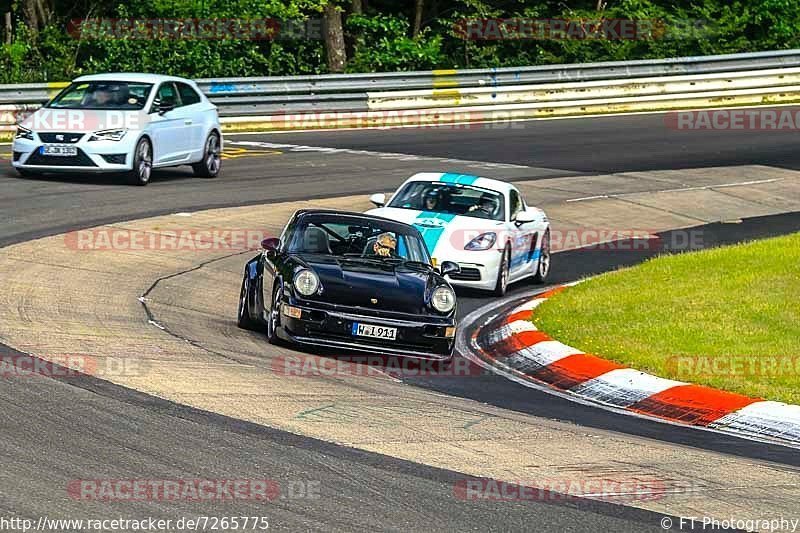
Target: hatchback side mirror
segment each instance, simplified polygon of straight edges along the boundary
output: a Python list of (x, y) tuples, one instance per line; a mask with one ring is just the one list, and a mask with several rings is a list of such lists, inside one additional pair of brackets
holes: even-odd
[(449, 261), (443, 261), (441, 265), (440, 270), (442, 276), (447, 276), (453, 274), (457, 274), (461, 272), (461, 268), (459, 264)]
[(161, 102), (158, 107), (158, 111), (159, 115), (163, 115), (168, 112), (174, 109), (175, 109), (175, 103), (173, 102)]

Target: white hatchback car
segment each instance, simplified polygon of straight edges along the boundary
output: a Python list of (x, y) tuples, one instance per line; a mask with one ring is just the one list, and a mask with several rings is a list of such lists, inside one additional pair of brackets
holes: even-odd
[(181, 165), (191, 165), (196, 175), (209, 178), (218, 176), (221, 168), (222, 136), (217, 109), (203, 94), (192, 80), (162, 75), (125, 73), (80, 76), (41, 108), (18, 124), (12, 147), (13, 165), (22, 176), (48, 172), (123, 172), (133, 184), (147, 185), (153, 169)]

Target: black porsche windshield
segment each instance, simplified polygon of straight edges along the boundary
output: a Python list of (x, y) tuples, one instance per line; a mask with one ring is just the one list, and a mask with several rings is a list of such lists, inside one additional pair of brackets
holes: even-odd
[(48, 108), (67, 109), (135, 110), (141, 110), (145, 105), (153, 84), (118, 81), (89, 81), (87, 82), (73, 83), (56, 96), (52, 101), (47, 104)]
[(408, 209), (496, 220), (501, 221), (505, 220), (505, 205), (503, 195), (495, 191), (467, 185), (438, 182), (414, 181), (407, 184), (394, 195), (388, 207)]
[(404, 263), (409, 262), (430, 265), (431, 261), (424, 242), (413, 229), (388, 221), (384, 223), (369, 219), (322, 216), (305, 218), (293, 228), (289, 237), (287, 251), (291, 253), (317, 254), (356, 259)]

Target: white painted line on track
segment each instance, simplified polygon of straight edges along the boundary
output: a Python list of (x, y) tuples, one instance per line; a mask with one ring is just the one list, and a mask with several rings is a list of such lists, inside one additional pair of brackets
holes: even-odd
[(723, 188), (761, 184), (783, 181), (785, 178), (772, 178), (763, 180), (755, 180), (700, 186), (675, 188), (669, 189), (663, 189), (652, 191), (645, 191), (629, 193), (604, 195), (597, 195), (564, 200), (568, 203), (600, 199), (621, 198), (627, 196), (638, 194), (650, 194), (674, 192), (680, 192), (704, 190), (711, 190), (719, 188)]
[(480, 161), (422, 156), (410, 154), (341, 148), (336, 148), (267, 142), (261, 141), (229, 141), (227, 144), (285, 150), (291, 152), (309, 152), (333, 154), (342, 154), (367, 156), (393, 160), (412, 161), (437, 161), (443, 163), (459, 164), (490, 169), (529, 169), (529, 166), (505, 163), (487, 162)]
[(761, 105), (717, 107), (709, 108), (689, 108), (667, 111), (641, 111), (633, 112), (601, 113), (595, 114), (552, 117), (520, 118), (515, 119), (507, 118), (495, 121), (456, 122), (437, 125), (430, 125), (422, 126), (416, 125), (376, 126), (333, 128), (319, 128), (291, 130), (224, 132), (224, 136), (237, 135), (255, 135), (278, 134), (306, 133), (340, 131), (371, 130), (420, 129), (432, 130), (452, 128), (454, 126), (459, 126), (480, 124), (507, 123), (511, 122), (516, 123), (561, 120), (582, 120), (637, 115), (664, 115), (672, 113), (695, 111), (710, 111), (743, 110), (765, 108), (790, 107), (800, 107), (800, 103), (792, 103)]

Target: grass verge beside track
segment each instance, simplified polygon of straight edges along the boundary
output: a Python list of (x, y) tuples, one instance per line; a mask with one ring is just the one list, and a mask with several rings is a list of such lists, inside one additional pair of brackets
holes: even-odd
[(541, 305), (533, 315), (536, 326), (563, 343), (658, 376), (707, 385), (756, 397), (799, 404), (800, 398), (800, 233), (788, 236), (692, 253), (658, 257), (638, 266), (604, 274), (569, 289)]

